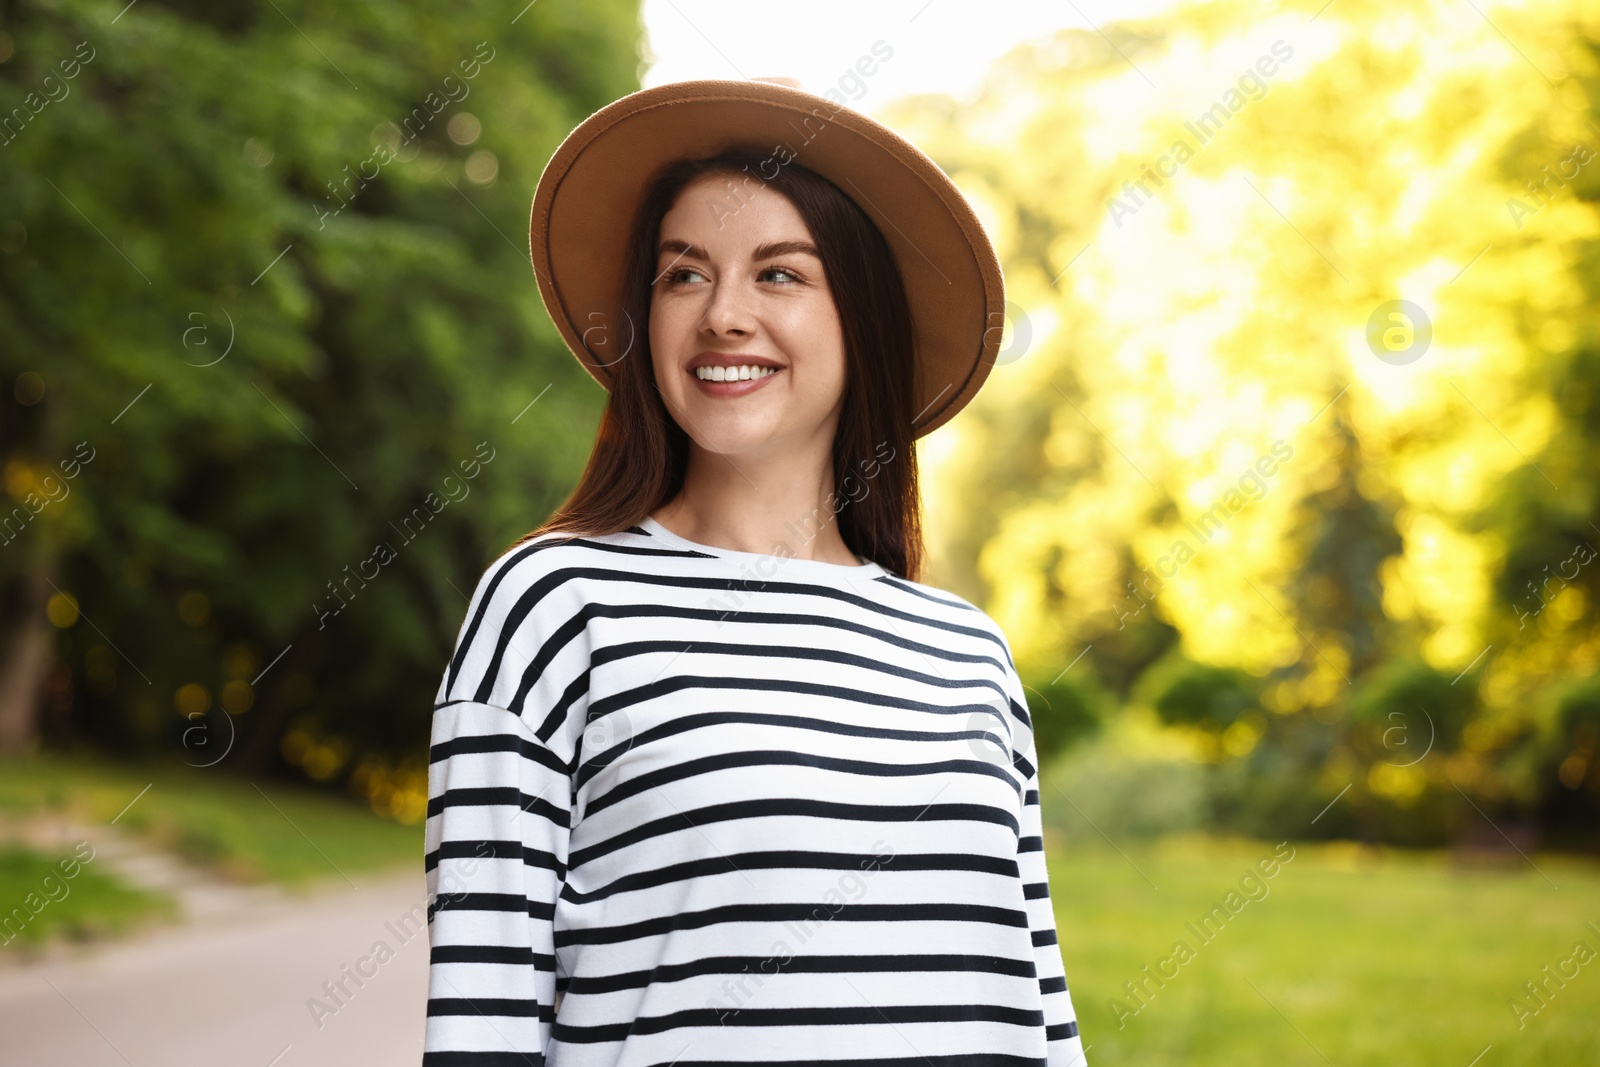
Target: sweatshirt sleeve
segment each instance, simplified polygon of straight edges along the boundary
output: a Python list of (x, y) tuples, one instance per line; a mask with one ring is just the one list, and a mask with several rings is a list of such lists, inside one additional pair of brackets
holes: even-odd
[(437, 695), (432, 718), (424, 860), (430, 951), (423, 1067), (543, 1067), (555, 1016), (557, 973), (553, 923), (557, 899), (566, 881), (573, 783), (565, 739), (573, 693), (561, 682), (573, 658), (551, 640), (552, 622), (564, 620), (545, 581), (531, 579), (526, 555), (499, 559), (480, 580)]
[(1046, 1029), (1047, 1067), (1087, 1067), (1073, 1003), (1068, 987), (1049, 887), (1043, 839), (1037, 748), (1024, 688), (1012, 662), (1009, 644), (997, 624), (994, 628), (1006, 650), (1006, 686), (1017, 731), (1014, 740), (1014, 768), (1025, 783), (1021, 812), (1017, 859), (1027, 907)]
[(1076, 1016), (1067, 982), (1048, 883), (1046, 860), (1043, 844), (1038, 771), (1030, 732), (1027, 754), (1017, 767), (1026, 774), (1018, 852), (1018, 865), (1024, 885), (1046, 1027), (1048, 1067), (1086, 1067)]

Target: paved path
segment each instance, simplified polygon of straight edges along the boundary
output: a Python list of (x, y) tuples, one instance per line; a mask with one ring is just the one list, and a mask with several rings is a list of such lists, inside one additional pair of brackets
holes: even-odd
[(0, 1042), (6, 1067), (290, 1067), (419, 1065), (425, 1012), (428, 946), (425, 922), (425, 890), (420, 857), (413, 871), (354, 877), (354, 888), (340, 878), (311, 894), (295, 895), (272, 889), (233, 889), (209, 882), (167, 859), (155, 860), (128, 837), (97, 828), (62, 828), (93, 843), (97, 862), (146, 884), (167, 883), (181, 874), (185, 925), (146, 932), (124, 941), (81, 947), (55, 946), (42, 960), (26, 961), (9, 948), (0, 949)]

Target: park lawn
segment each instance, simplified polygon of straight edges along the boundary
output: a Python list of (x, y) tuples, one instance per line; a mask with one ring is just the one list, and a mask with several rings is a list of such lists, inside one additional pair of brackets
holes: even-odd
[(241, 882), (269, 881), (293, 887), (329, 879), (354, 882), (359, 874), (422, 866), (422, 826), (406, 826), (378, 817), (357, 800), (327, 791), (265, 779), (244, 780), (213, 768), (195, 768), (180, 761), (123, 763), (92, 755), (49, 755), (0, 763), (0, 814), (14, 819), (34, 813), (67, 812), (89, 823), (110, 823), (143, 835), (187, 858)]
[(171, 898), (134, 887), (93, 868), (93, 852), (64, 849), (56, 855), (14, 845), (0, 845), (0, 897), (5, 911), (0, 912), (0, 953), (38, 946), (55, 937), (83, 940), (115, 934), (149, 919), (166, 921), (176, 915), (176, 903)]
[[(1600, 1062), (1600, 957), (1585, 964), (1540, 1007), (1521, 988), (1569, 960), (1578, 941), (1600, 951), (1600, 862), (1543, 854), (1496, 869), (1458, 869), (1445, 854), (1298, 842), (1283, 847), (1274, 877), (1240, 883), (1278, 848), (1276, 843), (1189, 837), (1110, 843), (1070, 814), (1047, 830), (1051, 888), (1067, 972), (1091, 1066), (1234, 1067), (1239, 1064), (1497, 1067)], [(280, 783), (242, 781), (179, 763), (127, 765), (89, 757), (43, 757), (0, 765), (0, 812), (11, 815), (67, 809), (81, 819), (130, 827), (234, 875), (293, 884), (421, 864), (421, 830), (381, 819), (353, 800)], [(36, 933), (109, 929), (161, 905), (86, 869), (74, 880), (72, 894), (40, 911)], [(54, 868), (55, 857), (0, 851), (0, 899), (21, 900)], [(1182, 940), (1191, 957), (1164, 964), (1168, 979), (1146, 979)], [(1193, 929), (1216, 905), (1226, 918), (1203, 938)], [(1510, 1001), (1521, 995), (1531, 1010), (1519, 1021)], [(1145, 982), (1143, 1000), (1124, 989), (1128, 981)]]
[[(1272, 858), (1277, 843), (1190, 837), (1108, 843), (1088, 826), (1047, 830), (1051, 888), (1068, 979), (1091, 1067), (1234, 1067), (1251, 1064), (1363, 1067), (1493, 1067), (1600, 1063), (1600, 956), (1566, 963), (1579, 942), (1600, 953), (1600, 863), (1541, 853), (1497, 869), (1454, 867), (1447, 854), (1375, 849), (1349, 843), (1290, 843), (1294, 856), (1269, 879), (1244, 879), (1258, 861)], [(1523, 982), (1542, 980), (1544, 966), (1578, 972), (1562, 986), (1551, 980), (1544, 1006), (1524, 995)], [(1216, 904), (1227, 917), (1198, 934), (1192, 929)], [(1520, 1018), (1509, 1003), (1520, 994), (1530, 1010)], [(1145, 983), (1143, 1000), (1127, 993), (1128, 982)], [(1178, 940), (1187, 944), (1188, 958), (1174, 952)], [(1145, 979), (1159, 967), (1169, 979)]]

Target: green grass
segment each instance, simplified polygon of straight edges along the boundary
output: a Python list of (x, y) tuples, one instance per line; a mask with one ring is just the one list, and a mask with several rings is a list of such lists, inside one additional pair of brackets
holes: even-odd
[[(1490, 1045), (1477, 1067), (1600, 1063), (1600, 955), (1593, 958), (1520, 1027), (1509, 1001), (1572, 954), (1578, 941), (1600, 954), (1600, 863), (1543, 854), (1496, 869), (1455, 867), (1446, 854), (1369, 849), (1358, 845), (1293, 843), (1294, 857), (1253, 893), (1207, 942), (1190, 930), (1259, 860), (1272, 855), (1274, 843), (1177, 837), (1155, 842), (1119, 841), (1120, 853), (1085, 826), (1047, 836), (1052, 892), (1069, 982), (1091, 1066), (1216, 1067), (1257, 1064), (1351, 1067), (1467, 1067)], [(1193, 953), (1161, 987), (1149, 981), (1144, 1006), (1123, 988), (1171, 953), (1181, 939)], [(1110, 1006), (1114, 997), (1137, 1015), (1121, 1015)]]
[(81, 941), (111, 935), (152, 918), (166, 920), (175, 916), (175, 902), (169, 898), (141, 891), (93, 868), (93, 852), (64, 850), (58, 855), (48, 855), (18, 846), (0, 846), (0, 953), (35, 947), (58, 936)]
[(241, 780), (214, 768), (194, 768), (179, 762), (129, 765), (97, 757), (44, 755), (27, 760), (0, 762), (0, 812), (14, 819), (32, 812), (63, 811), (91, 823), (110, 823), (147, 837), (166, 848), (241, 882), (269, 881), (292, 886), (328, 879), (353, 879), (361, 873), (422, 866), (422, 826), (404, 826), (378, 817), (354, 799), (268, 780)]
[[(1490, 1045), (1477, 1067), (1600, 1063), (1600, 957), (1590, 960), (1521, 1029), (1509, 1002), (1571, 954), (1580, 940), (1599, 953), (1600, 883), (1600, 863), (1544, 854), (1497, 869), (1459, 868), (1444, 854), (1372, 849), (1354, 845), (1294, 843), (1295, 854), (1206, 943), (1191, 930), (1275, 844), (1190, 837), (1108, 843), (1068, 810), (1048, 831), (1052, 891), (1068, 975), (1092, 1067), (1231, 1067), (1260, 1064), (1318, 1067), (1467, 1067)], [(117, 821), (237, 875), (296, 883), (421, 864), (421, 829), (381, 820), (356, 802), (279, 784), (242, 781), (180, 764), (130, 766), (93, 759), (52, 757), (0, 765), (0, 813), (69, 809), (90, 822)], [(26, 936), (109, 930), (162, 906), (99, 875), (90, 866), (73, 879), (71, 895), (42, 909)], [(12, 850), (0, 854), (0, 901), (18, 904), (55, 866), (50, 858)], [(1161, 987), (1150, 982), (1144, 1007), (1123, 988), (1171, 953), (1179, 939), (1194, 953)], [(1118, 1019), (1113, 998), (1138, 1014)]]

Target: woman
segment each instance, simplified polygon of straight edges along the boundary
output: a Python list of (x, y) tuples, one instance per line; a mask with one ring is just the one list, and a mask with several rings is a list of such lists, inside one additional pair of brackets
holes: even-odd
[(970, 602), (921, 583), (914, 439), (946, 420), (975, 394), (996, 354), (1003, 294), (993, 251), (969, 207), (935, 164), (883, 126), (779, 80), (678, 83), (630, 95), (587, 119), (551, 158), (533, 202), (532, 257), (545, 303), (578, 359), (612, 394), (582, 483), (552, 519), (494, 560), (478, 583), (435, 702), (426, 839), (431, 953), (425, 1065), (899, 1062), (1084, 1063), (1055, 929), (1042, 846), (1034, 742), (1024, 692), (1000, 628)]

